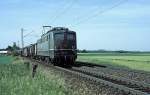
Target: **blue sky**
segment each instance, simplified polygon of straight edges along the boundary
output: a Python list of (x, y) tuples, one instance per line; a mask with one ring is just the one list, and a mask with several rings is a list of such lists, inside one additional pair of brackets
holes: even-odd
[[(25, 38), (25, 46), (35, 42), (38, 39), (42, 32), (42, 26), (45, 25), (60, 26), (64, 26), (69, 28), (77, 32), (77, 40), (79, 49), (88, 49), (92, 50), (95, 49), (118, 50), (133, 50), (150, 51), (150, 46), (149, 48), (150, 43), (149, 39), (150, 35), (150, 1), (148, 0), (4, 0), (0, 2), (0, 48), (4, 48), (13, 42), (17, 42), (20, 41), (20, 29), (23, 28), (26, 30), (25, 33), (26, 34), (32, 31), (36, 31), (29, 36)], [(107, 10), (110, 8), (123, 1), (120, 5), (110, 10)], [(101, 11), (105, 11), (102, 15)]]

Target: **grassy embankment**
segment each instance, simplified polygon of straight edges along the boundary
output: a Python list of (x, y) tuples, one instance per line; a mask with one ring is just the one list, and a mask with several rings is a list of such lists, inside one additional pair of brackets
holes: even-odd
[[(25, 64), (21, 63), (24, 62), (20, 60), (20, 59), (9, 56), (0, 56), (0, 91), (1, 95), (69, 95), (74, 94), (69, 91), (68, 92), (66, 87), (65, 87), (63, 78), (57, 75), (53, 72), (49, 70), (46, 70), (43, 66), (39, 66), (37, 70), (37, 72), (35, 78), (32, 78), (31, 73), (31, 67), (29, 68), (27, 68)], [(10, 63), (8, 64), (1, 64), (3, 63)]]
[(126, 68), (133, 69), (137, 70), (150, 71), (150, 54), (148, 53), (120, 53), (122, 54), (116, 53), (79, 53), (78, 56), (78, 61), (82, 61), (87, 62), (95, 63), (99, 64), (108, 65), (120, 67)]

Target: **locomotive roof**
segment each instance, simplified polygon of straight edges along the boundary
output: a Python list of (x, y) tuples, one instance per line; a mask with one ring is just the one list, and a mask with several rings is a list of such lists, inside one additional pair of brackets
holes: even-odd
[(61, 27), (55, 27), (53, 28), (46, 33), (51, 32), (74, 32), (68, 29), (69, 28)]
[(58, 32), (56, 33), (61, 32), (75, 32), (68, 29), (69, 28), (61, 27), (55, 27), (53, 28), (46, 33), (41, 36), (45, 36), (46, 35), (50, 32)]

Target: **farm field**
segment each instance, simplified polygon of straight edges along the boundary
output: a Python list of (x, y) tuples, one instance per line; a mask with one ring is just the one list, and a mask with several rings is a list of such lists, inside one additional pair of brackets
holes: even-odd
[[(32, 78), (31, 69), (31, 65), (30, 68), (27, 68), (26, 65), (21, 63), (23, 61), (14, 61), (15, 58), (8, 56), (0, 56), (0, 62), (4, 63), (10, 63), (8, 64), (0, 64), (0, 94), (3, 95), (68, 95), (65, 93), (72, 94), (70, 91), (68, 91), (64, 84), (64, 79), (59, 76), (58, 76), (51, 71), (49, 71), (45, 70), (45, 68), (41, 66), (38, 67), (37, 72), (34, 78)], [(6, 61), (7, 59), (7, 62)]]
[(8, 64), (13, 62), (14, 58), (15, 57), (9, 56), (4, 56), (0, 55), (0, 64)]
[(93, 63), (106, 65), (118, 67), (131, 69), (140, 70), (146, 71), (150, 71), (150, 54), (148, 53), (120, 53), (122, 54), (116, 53), (79, 53), (78, 55), (78, 59), (77, 59), (78, 61), (89, 62)]

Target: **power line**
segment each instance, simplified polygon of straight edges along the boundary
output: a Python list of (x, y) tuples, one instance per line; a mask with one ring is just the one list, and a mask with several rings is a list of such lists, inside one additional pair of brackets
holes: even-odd
[(69, 9), (71, 9), (76, 0), (72, 0), (70, 4), (66, 5), (66, 7), (64, 7), (64, 9), (58, 14), (57, 14), (51, 22), (51, 23), (55, 23), (56, 22), (58, 18), (62, 17), (62, 15), (63, 15), (67, 12), (68, 12)]
[(26, 37), (33, 33), (34, 32), (36, 31), (32, 31), (23, 36)]
[(96, 7), (98, 8), (95, 8), (91, 10), (90, 10), (86, 13), (82, 15), (76, 17), (75, 19), (85, 18), (85, 17), (89, 15), (89, 13), (91, 13), (96, 10), (99, 10), (100, 7)]
[[(24, 41), (26, 37), (30, 37), (28, 36), (32, 37), (30, 36), (35, 37), (41, 37), (39, 35), (31, 34), (36, 32), (38, 31), (33, 31), (33, 30), (25, 35), (24, 34), (25, 29), (22, 28), (21, 31), (21, 37), (22, 47), (23, 49), (26, 42), (27, 44), (27, 42)], [(32, 43), (30, 43), (30, 44), (31, 44)], [(28, 43), (28, 44), (29, 44), (29, 43)]]
[(40, 37), (40, 35), (32, 34), (27, 37), (36, 37), (34, 38)]
[[(36, 36), (35, 37), (39, 35), (35, 35), (36, 32), (39, 32), (37, 31), (32, 30), (32, 31), (22, 36), (24, 37), (24, 38), (32, 35), (32, 36)], [(33, 34), (33, 33), (34, 33), (35, 34)]]
[(26, 45), (30, 45), (34, 42), (25, 41), (24, 40), (24, 44)]
[(128, 1), (129, 0), (123, 0), (118, 3), (104, 10), (102, 10), (97, 12), (96, 11), (94, 15), (88, 16), (84, 19), (79, 20), (75, 25), (78, 25), (91, 19), (99, 15), (111, 10), (115, 8), (124, 3)]
[[(52, 23), (58, 14), (60, 10), (58, 7), (55, 11), (54, 15), (50, 18), (52, 18), (51, 23)], [(65, 1), (63, 5), (58, 5), (61, 6), (65, 6), (66, 2), (65, 4)], [(63, 1), (64, 1), (65, 0), (63, 0)]]

